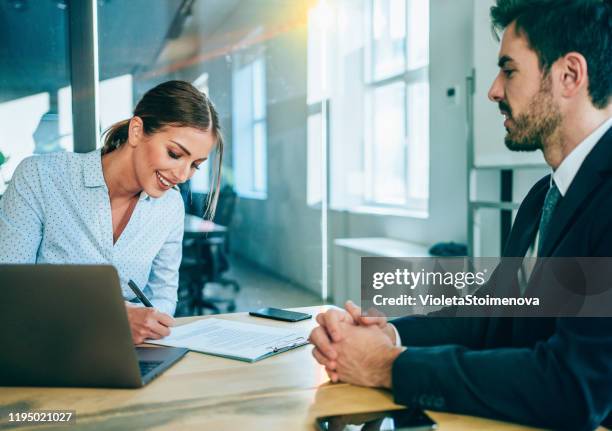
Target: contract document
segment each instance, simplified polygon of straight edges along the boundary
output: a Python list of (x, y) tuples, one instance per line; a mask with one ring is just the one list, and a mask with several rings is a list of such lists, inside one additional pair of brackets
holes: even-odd
[(146, 343), (175, 347), (186, 348), (193, 351), (249, 362), (254, 362), (279, 353), (308, 344), (308, 335), (304, 332), (293, 330), (213, 318), (208, 318), (172, 328), (170, 336), (157, 340), (147, 340)]

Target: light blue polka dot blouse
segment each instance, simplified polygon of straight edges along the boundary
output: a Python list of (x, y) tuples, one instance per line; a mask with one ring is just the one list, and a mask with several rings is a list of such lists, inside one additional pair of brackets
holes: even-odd
[(115, 244), (113, 240), (111, 210), (108, 190), (103, 176), (100, 150), (84, 154), (64, 152), (30, 157), (21, 162), (0, 202), (0, 263), (111, 264), (118, 270), (124, 299), (130, 300), (136, 297), (126, 283), (131, 279), (140, 286), (156, 308), (171, 315), (176, 307), (179, 265), (181, 260), (184, 217), (184, 206), (179, 191), (172, 189), (159, 198), (153, 198), (142, 192), (128, 224)]

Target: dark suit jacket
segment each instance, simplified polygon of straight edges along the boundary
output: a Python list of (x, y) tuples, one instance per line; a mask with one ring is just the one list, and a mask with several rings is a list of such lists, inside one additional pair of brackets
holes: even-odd
[[(461, 413), (556, 429), (592, 430), (602, 423), (609, 426), (612, 422), (612, 318), (527, 318), (493, 317), (471, 318), (411, 317), (393, 321), (407, 350), (394, 361), (392, 376), (394, 398), (397, 403), (428, 409)], [(587, 156), (567, 192), (554, 212), (540, 255), (544, 257), (612, 257), (612, 129), (610, 129)], [(523, 257), (535, 238), (545, 195), (549, 187), (550, 175), (535, 184), (520, 206), (503, 256)]]

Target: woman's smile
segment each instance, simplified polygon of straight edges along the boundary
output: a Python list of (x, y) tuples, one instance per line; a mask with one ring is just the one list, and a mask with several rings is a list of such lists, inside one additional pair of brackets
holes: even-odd
[(156, 171), (156, 176), (161, 189), (165, 191), (177, 185), (165, 177), (158, 171)]

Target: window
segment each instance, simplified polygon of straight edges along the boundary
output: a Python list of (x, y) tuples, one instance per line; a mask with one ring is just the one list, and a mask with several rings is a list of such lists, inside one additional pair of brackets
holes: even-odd
[(308, 206), (316, 206), (321, 204), (326, 180), (324, 153), (328, 145), (327, 133), (323, 134), (323, 128), (327, 126), (327, 119), (323, 116), (328, 112), (322, 108), (329, 103), (326, 70), (329, 63), (330, 51), (327, 46), (328, 33), (330, 25), (332, 12), (329, 6), (323, 2), (309, 10), (308, 17), (307, 58), (307, 102), (308, 106), (307, 129), (307, 188), (306, 193)]
[[(132, 117), (133, 93), (133, 78), (131, 74), (126, 74), (116, 77), (100, 81), (99, 105), (100, 125), (100, 135), (107, 129), (115, 123)], [(60, 144), (68, 151), (72, 151), (72, 136), (73, 132), (72, 123), (72, 90), (69, 85), (60, 89), (58, 93)], [(95, 147), (100, 148), (103, 144), (103, 140), (100, 140)]]
[[(116, 77), (100, 81), (100, 92), (99, 96), (100, 100), (99, 104), (100, 110), (100, 126), (103, 131), (119, 121), (131, 118), (133, 110), (133, 78), (131, 74), (127, 74)], [(101, 141), (98, 146), (101, 146)]]
[(371, 99), (368, 104), (371, 108), (370, 116), (372, 123), (371, 132), (369, 138), (370, 145), (366, 146), (365, 163), (366, 183), (365, 198), (366, 202), (396, 205), (405, 204), (406, 186), (404, 179), (405, 165), (407, 160), (405, 148), (405, 82), (397, 81), (387, 85), (372, 89)]
[[(206, 162), (201, 164), (199, 169), (195, 171), (189, 182), (190, 191), (194, 193), (201, 193), (205, 194), (210, 192), (210, 174), (211, 176), (210, 166), (212, 161), (210, 157)], [(209, 94), (209, 86), (208, 82), (209, 78), (209, 74), (205, 72), (193, 81), (193, 84), (198, 90), (207, 95)]]
[(371, 63), (373, 75), (376, 80), (383, 79), (400, 74), (405, 70), (406, 46), (406, 0), (372, 0), (371, 29), (372, 57), (372, 63)]
[(232, 91), (233, 95), (232, 99), (233, 163), (236, 192), (242, 197), (265, 199), (267, 196), (267, 139), (266, 116), (266, 92), (265, 65), (263, 55), (259, 55), (241, 65), (242, 58), (237, 58), (234, 66)]
[(429, 99), (428, 64), (429, 2), (425, 0), (370, 0), (370, 10), (366, 15), (369, 39), (366, 43), (365, 70), (366, 88), (365, 92), (366, 132), (364, 147), (364, 179), (365, 185), (363, 203), (368, 206), (389, 206), (420, 210), (427, 210), (429, 165)]
[[(317, 128), (320, 116), (313, 118), (309, 127), (309, 151), (313, 147), (311, 163), (316, 164), (321, 157), (315, 157), (316, 141), (310, 138), (310, 134), (323, 133), (327, 138), (327, 154), (323, 154), (329, 162), (329, 204), (333, 209), (383, 214), (397, 214), (422, 217), (427, 215), (429, 194), (429, 0), (338, 0), (332, 3), (331, 26), (327, 46), (330, 55), (318, 55), (328, 65), (322, 78), (309, 70), (309, 80), (314, 76), (314, 81), (326, 79), (329, 83), (326, 94), (320, 95), (316, 85), (308, 86), (309, 115), (315, 115), (322, 110), (313, 109), (319, 97), (327, 103), (326, 128)], [(316, 44), (318, 35), (311, 37), (309, 28), (309, 66), (312, 51), (325, 51)], [(309, 184), (314, 191), (317, 178), (309, 173)], [(317, 194), (308, 192), (308, 204), (314, 202)]]
[(324, 179), (322, 174), (324, 169), (322, 157), (323, 153), (322, 144), (322, 131), (323, 121), (322, 112), (318, 112), (308, 116), (307, 121), (307, 204), (311, 206), (320, 204), (323, 198)]
[(11, 2), (2, 2), (0, 13), (2, 24), (2, 39), (0, 53), (0, 152), (5, 163), (0, 163), (0, 195), (2, 195), (16, 168), (23, 159), (34, 154), (73, 150), (72, 136), (67, 130), (72, 128), (72, 118), (63, 102), (60, 88), (71, 84), (69, 65), (70, 37), (67, 11), (53, 2)]

